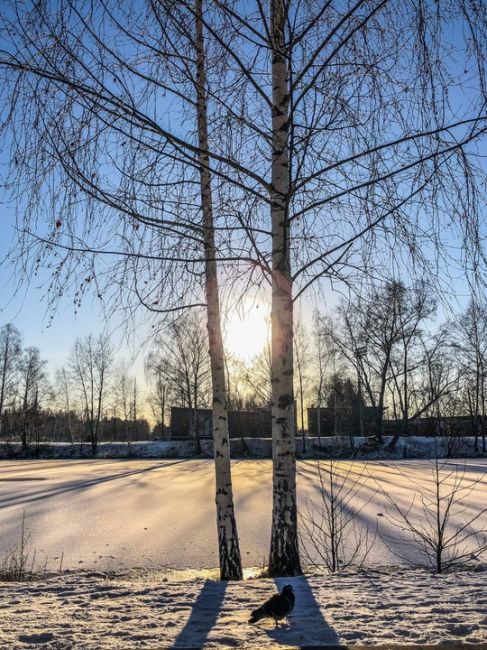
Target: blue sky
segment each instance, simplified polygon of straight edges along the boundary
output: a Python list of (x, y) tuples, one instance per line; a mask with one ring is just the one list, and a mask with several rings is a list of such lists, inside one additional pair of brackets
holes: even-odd
[[(49, 312), (47, 299), (42, 285), (42, 275), (38, 278), (36, 283), (18, 286), (14, 266), (8, 263), (0, 265), (0, 326), (10, 321), (21, 331), (25, 345), (37, 346), (41, 351), (43, 358), (47, 359), (51, 373), (65, 364), (71, 347), (76, 338), (85, 336), (91, 333), (96, 334), (108, 327), (117, 353), (117, 360), (135, 360), (134, 370), (141, 379), (143, 372), (143, 354), (138, 354), (140, 350), (140, 339), (133, 345), (126, 341), (118, 322), (114, 318), (109, 324), (104, 321), (98, 302), (91, 295), (87, 296), (75, 315), (73, 303), (68, 293), (61, 301), (58, 309), (51, 319)], [(10, 247), (15, 241), (15, 217), (14, 210), (4, 203), (0, 208), (0, 260), (4, 259)]]
[[(38, 346), (53, 369), (63, 364), (76, 337), (100, 331), (105, 325), (98, 301), (87, 294), (75, 317), (72, 299), (68, 292), (62, 299), (53, 320), (49, 318), (45, 295), (41, 285), (46, 276), (38, 278), (30, 287), (23, 287), (15, 294), (17, 282), (12, 276), (13, 268), (8, 266), (0, 266), (0, 324), (11, 321), (23, 332), (25, 344)], [(118, 355), (128, 358), (136, 354), (142, 344), (148, 328), (141, 322), (137, 332), (137, 341), (126, 342), (119, 322), (114, 316), (110, 321), (109, 326)], [(0, 258), (5, 254), (14, 237), (14, 213), (12, 207), (0, 204)], [(465, 284), (460, 277), (450, 283), (452, 298), (459, 297), (463, 303), (468, 292)], [(5, 171), (4, 160), (6, 153), (0, 152), (1, 178)], [(303, 307), (302, 312), (304, 321), (311, 310)], [(143, 354), (139, 354), (138, 367), (141, 365)], [(335, 296), (331, 296), (330, 301), (334, 302)]]

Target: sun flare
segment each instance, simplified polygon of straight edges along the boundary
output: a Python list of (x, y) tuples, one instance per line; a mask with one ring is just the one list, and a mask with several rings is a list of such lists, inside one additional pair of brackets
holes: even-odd
[(245, 362), (251, 362), (253, 358), (262, 352), (270, 336), (270, 328), (268, 315), (264, 309), (253, 306), (247, 310), (242, 312), (235, 312), (229, 315), (225, 329), (225, 344), (227, 352)]

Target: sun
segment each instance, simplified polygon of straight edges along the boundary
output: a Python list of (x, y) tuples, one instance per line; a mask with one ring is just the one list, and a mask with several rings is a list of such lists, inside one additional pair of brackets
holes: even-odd
[(237, 310), (228, 316), (224, 336), (226, 349), (228, 353), (237, 357), (242, 361), (247, 363), (263, 351), (266, 344), (269, 340), (270, 332), (269, 319), (265, 310), (256, 306), (253, 306), (241, 312)]

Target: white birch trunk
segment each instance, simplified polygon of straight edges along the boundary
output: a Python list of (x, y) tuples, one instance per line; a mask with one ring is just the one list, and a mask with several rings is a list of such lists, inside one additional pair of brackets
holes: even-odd
[(272, 65), (272, 181), (271, 208), (272, 236), (272, 363), (271, 367), (272, 399), (273, 479), (273, 506), (269, 569), (270, 575), (295, 575), (301, 573), (298, 545), (297, 524), (296, 489), (295, 430), (293, 384), (293, 311), (288, 228), (289, 170), (289, 91), (288, 68), (284, 41), (285, 9), (285, 0), (271, 0), (271, 30), (273, 42)]
[[(211, 175), (209, 169), (209, 159), (207, 153), (199, 153), (200, 181), (205, 249), (205, 285), (207, 308), (207, 322), (212, 383), (213, 431), (216, 489), (217, 522), (220, 564), (220, 579), (225, 580), (238, 580), (243, 577), (238, 537), (234, 509), (231, 471), (227, 405), (226, 383), (223, 346), (220, 318), (220, 310), (214, 232), (211, 186)], [(196, 21), (197, 89), (199, 148), (204, 151), (208, 151), (208, 140), (205, 57), (202, 20), (202, 0), (195, 0)]]

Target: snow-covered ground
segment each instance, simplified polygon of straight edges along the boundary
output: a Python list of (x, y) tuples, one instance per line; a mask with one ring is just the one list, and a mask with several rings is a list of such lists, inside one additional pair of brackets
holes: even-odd
[[(0, 650), (27, 648), (100, 650), (118, 648), (197, 648), (206, 646), (259, 648), (337, 645), (437, 644), (487, 644), (487, 569), (479, 560), (473, 568), (439, 576), (420, 569), (382, 567), (399, 561), (379, 538), (368, 559), (368, 570), (286, 579), (249, 579), (239, 583), (218, 583), (213, 572), (202, 568), (217, 566), (213, 465), (211, 460), (148, 460), (1, 461), (0, 465), (0, 559), (18, 544), (23, 511), (30, 534), (28, 570), (32, 564), (42, 577), (23, 583), (0, 583)], [(391, 462), (337, 461), (335, 470), (350, 482), (358, 478), (359, 523), (362, 529), (379, 527), (379, 533), (392, 532), (387, 516), (387, 500), (379, 486), (404, 508), (409, 505), (416, 491), (432, 485), (431, 460)], [(248, 567), (262, 564), (268, 553), (271, 499), (271, 462), (267, 460), (233, 461), (233, 471), (237, 518), (244, 564)], [(289, 621), (276, 629), (271, 621), (249, 627), (247, 621), (250, 611), (289, 581), (295, 588), (298, 603)], [(469, 513), (478, 513), (487, 503), (487, 459), (467, 460), (462, 484), (475, 486), (460, 504)], [(298, 491), (301, 508), (320, 493), (316, 461), (302, 460), (298, 464)], [(444, 469), (445, 487), (450, 485), (462, 461), (450, 460)], [(412, 518), (421, 516), (418, 504), (409, 512)], [(485, 517), (475, 523), (480, 528), (486, 528)]]
[(149, 648), (155, 649), (217, 647), (221, 648), (242, 647), (248, 648), (311, 647), (330, 645), (377, 645), (390, 648), (392, 644), (438, 645), (487, 644), (487, 596), (484, 572), (460, 572), (456, 574), (437, 576), (418, 571), (403, 569), (395, 572), (371, 571), (364, 573), (349, 572), (332, 575), (277, 579), (278, 585), (293, 583), (296, 595), (296, 607), (288, 621), (275, 628), (273, 621), (263, 621), (251, 627), (247, 622), (250, 612), (276, 591), (276, 583), (271, 580), (249, 580), (239, 583), (225, 583), (204, 579), (164, 582), (163, 575), (109, 579), (96, 575), (70, 574), (32, 583), (0, 585), (0, 649), (11, 650), (30, 648), (91, 650)]

